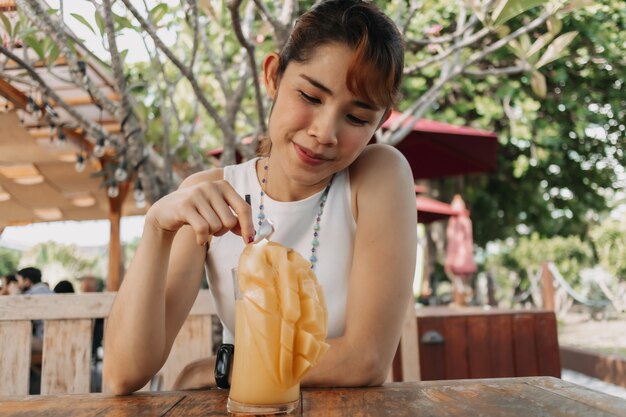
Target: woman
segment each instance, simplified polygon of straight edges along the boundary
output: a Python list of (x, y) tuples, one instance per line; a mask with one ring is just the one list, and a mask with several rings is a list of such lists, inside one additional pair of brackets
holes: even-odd
[[(235, 266), (245, 244), (253, 240), (257, 221), (264, 216), (273, 220), (276, 230), (271, 239), (294, 248), (312, 260), (317, 277), (325, 291), (329, 315), (328, 354), (305, 376), (304, 386), (359, 386), (383, 384), (395, 352), (411, 288), (415, 264), (416, 240), (415, 232), (416, 218), (412, 175), (406, 160), (393, 147), (380, 145), (366, 146), (376, 131), (387, 118), (398, 95), (403, 65), (403, 40), (392, 22), (372, 4), (358, 0), (325, 0), (300, 17), (283, 51), (270, 54), (263, 63), (265, 88), (273, 101), (264, 156), (239, 165), (202, 172), (188, 177), (177, 191), (156, 202), (147, 213), (142, 240), (109, 316), (105, 346), (105, 371), (108, 386), (116, 393), (127, 393), (141, 388), (162, 366), (199, 290), (203, 267), (206, 263), (211, 291), (225, 329), (224, 340), (233, 343), (234, 315), (230, 269)], [(179, 380), (178, 389), (213, 385), (211, 358), (188, 366)], [(252, 198), (249, 205), (244, 198), (247, 193)]]

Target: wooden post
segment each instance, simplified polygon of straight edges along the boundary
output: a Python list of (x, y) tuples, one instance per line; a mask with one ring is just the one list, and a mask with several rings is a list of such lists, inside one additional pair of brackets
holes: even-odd
[(110, 209), (109, 213), (110, 227), (109, 258), (108, 274), (106, 286), (107, 291), (117, 291), (121, 283), (122, 271), (122, 254), (120, 230), (120, 224), (122, 212), (122, 205), (128, 192), (129, 186), (129, 182), (118, 183), (119, 191), (119, 195), (114, 198), (109, 197), (109, 205)]
[(411, 381), (420, 381), (419, 352), (418, 332), (417, 325), (417, 319), (415, 309), (415, 300), (412, 293), (409, 305), (405, 314), (402, 335), (400, 343), (401, 345), (402, 369), (402, 379), (404, 382)]
[(554, 311), (555, 309), (555, 302), (554, 279), (548, 267), (548, 263), (544, 261), (541, 265), (542, 270), (541, 273), (541, 285), (542, 289), (543, 309)]

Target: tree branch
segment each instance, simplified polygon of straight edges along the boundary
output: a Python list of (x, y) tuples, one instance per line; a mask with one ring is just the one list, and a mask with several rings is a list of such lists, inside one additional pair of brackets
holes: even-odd
[[(484, 28), (469, 37), (438, 54), (428, 59), (418, 62), (414, 66), (404, 69), (404, 75), (412, 75), (416, 72), (428, 66), (441, 61), (445, 59), (453, 53), (465, 47), (472, 45), (489, 34), (490, 30), (488, 28)], [(452, 37), (458, 37), (459, 35), (455, 33)]]
[[(280, 51), (289, 38), (290, 32), (289, 23), (290, 25), (291, 21), (284, 22), (276, 18), (271, 14), (262, 0), (254, 0), (254, 2), (261, 13), (271, 25), (273, 29), (276, 40), (276, 49)], [(286, 0), (289, 1), (293, 0)]]
[(482, 70), (474, 70), (464, 69), (463, 74), (482, 77), (492, 75), (498, 76), (501, 75), (513, 75), (523, 73), (529, 71), (532, 67), (527, 63), (516, 66), (513, 66), (497, 68), (493, 68)]
[[(50, 87), (47, 84), (34, 68), (21, 58), (0, 44), (0, 53), (7, 56), (25, 70), (34, 81), (40, 86), (47, 97), (51, 98), (61, 107), (77, 122), (78, 126), (90, 133), (92, 137), (97, 137), (101, 135), (107, 136), (108, 134), (100, 125), (86, 118), (73, 107), (69, 105)], [(85, 139), (91, 143), (95, 142), (86, 137)]]
[(219, 114), (217, 110), (206, 98), (191, 68), (185, 66), (161, 40), (156, 33), (156, 29), (144, 18), (132, 4), (130, 0), (121, 0), (137, 20), (141, 26), (150, 36), (158, 49), (161, 50), (191, 84), (193, 90), (201, 104), (214, 120), (224, 135), (224, 141), (232, 140), (234, 143), (235, 133), (231, 128)]
[(263, 131), (267, 130), (265, 123), (265, 113), (262, 96), (258, 79), (258, 73), (257, 66), (254, 54), (255, 48), (246, 38), (243, 33), (239, 11), (241, 0), (234, 0), (229, 3), (229, 7), (231, 14), (234, 31), (240, 43), (246, 50), (249, 62), (249, 67), (252, 73), (253, 84), (254, 88), (257, 111), (259, 115), (259, 123), (260, 127)]
[(75, 77), (75, 81), (80, 87), (85, 89), (105, 110), (111, 114), (116, 114), (118, 110), (118, 105), (112, 101), (87, 77), (83, 77), (78, 64), (78, 60), (74, 52), (69, 46), (68, 37), (64, 27), (60, 24), (54, 21), (54, 18), (48, 14), (45, 6), (38, 0), (16, 0), (16, 4), (24, 13), (30, 22), (36, 26), (52, 39), (61, 50), (63, 54), (68, 61), (68, 65), (74, 74), (80, 74), (80, 76)]

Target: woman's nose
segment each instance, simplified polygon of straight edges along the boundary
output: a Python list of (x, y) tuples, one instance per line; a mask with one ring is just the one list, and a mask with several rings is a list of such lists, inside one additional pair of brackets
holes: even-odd
[(308, 130), (308, 134), (316, 138), (316, 139), (320, 144), (329, 145), (337, 143), (337, 119), (331, 111), (319, 110), (312, 120)]

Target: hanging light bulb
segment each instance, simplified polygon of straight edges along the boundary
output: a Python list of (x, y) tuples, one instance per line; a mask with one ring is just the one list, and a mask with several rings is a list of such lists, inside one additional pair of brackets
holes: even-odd
[[(141, 198), (136, 198), (135, 203), (137, 208), (142, 209), (146, 207), (146, 202), (145, 197)], [(141, 192), (142, 197), (143, 196), (143, 192)]]
[(119, 196), (119, 188), (117, 184), (118, 183), (113, 182), (108, 188), (107, 191), (107, 195), (111, 198), (115, 198)]
[(98, 158), (101, 158), (105, 153), (105, 141), (104, 136), (101, 136), (98, 140), (96, 144), (93, 149), (93, 155)]
[(75, 169), (79, 173), (84, 171), (85, 167), (85, 161), (83, 156), (82, 153), (78, 153), (76, 158)]
[(66, 145), (67, 141), (66, 140), (67, 138), (65, 134), (62, 126), (59, 126), (57, 129), (57, 135), (58, 145), (62, 147)]
[(33, 117), (38, 120), (43, 116), (43, 113), (40, 107), (35, 103), (35, 107), (33, 112), (32, 113)]
[(87, 69), (85, 61), (80, 60), (77, 62), (79, 70), (82, 76), (82, 82), (85, 84), (89, 83), (88, 82)]
[(45, 101), (43, 107), (46, 112), (50, 118), (58, 119), (58, 114), (48, 102), (49, 101)]
[(36, 107), (36, 104), (32, 96), (28, 96), (27, 101), (25, 108), (26, 111), (30, 113), (34, 112)]
[(138, 208), (144, 208), (146, 205), (145, 195), (141, 182), (139, 178), (135, 181), (134, 194), (134, 196), (137, 209)]
[(122, 160), (120, 164), (115, 171), (114, 176), (115, 180), (118, 182), (123, 182), (127, 180), (128, 178), (128, 174), (126, 168), (126, 164), (124, 160)]

